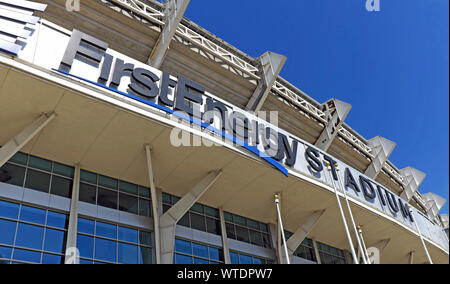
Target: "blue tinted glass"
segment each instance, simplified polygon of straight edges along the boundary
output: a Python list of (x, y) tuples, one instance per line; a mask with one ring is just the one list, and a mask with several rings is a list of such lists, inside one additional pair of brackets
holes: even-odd
[(42, 259), (42, 263), (45, 264), (61, 264), (62, 262), (62, 256), (50, 254), (43, 254)]
[(14, 249), (13, 255), (13, 259), (18, 260), (20, 260), (35, 263), (40, 263), (40, 261), (41, 253), (24, 250), (18, 249)]
[(35, 249), (40, 250), (42, 247), (44, 228), (26, 224), (19, 223), (17, 233), (15, 245), (17, 246)]
[(118, 239), (123, 241), (135, 243), (138, 243), (138, 231), (133, 229), (121, 227), (119, 225), (118, 230)]
[(210, 247), (209, 250), (209, 257), (211, 260), (215, 260), (219, 261), (220, 260), (219, 255), (219, 250), (218, 248), (214, 248)]
[(44, 250), (46, 251), (58, 253), (63, 253), (64, 248), (65, 232), (63, 231), (56, 230), (50, 229), (46, 229), (44, 245)]
[(116, 262), (116, 248), (117, 242), (97, 238), (95, 240), (95, 259), (103, 260), (111, 262)]
[(81, 218), (78, 218), (78, 222), (77, 227), (78, 232), (83, 233), (94, 235), (94, 230), (95, 222), (92, 220), (85, 219)]
[(105, 237), (113, 239), (117, 239), (117, 226), (100, 222), (96, 222), (96, 235)]
[(152, 262), (152, 252), (151, 248), (141, 247), (139, 249), (139, 263), (142, 264), (151, 264)]
[(252, 264), (252, 257), (244, 255), (239, 255), (239, 260), (240, 264)]
[(20, 220), (43, 225), (45, 224), (45, 219), (46, 211), (41, 209), (26, 206), (22, 206), (20, 214)]
[(187, 254), (192, 254), (191, 245), (191, 243), (189, 242), (177, 239), (175, 241), (175, 251)]
[(16, 229), (16, 222), (13, 222), (4, 220), (0, 220), (0, 244), (2, 244), (13, 245), (14, 237)]
[(258, 258), (253, 258), (253, 264), (263, 264), (263, 260)]
[(193, 251), (193, 255), (196, 256), (207, 258), (208, 258), (208, 248), (206, 246), (194, 243), (192, 245)]
[(93, 237), (84, 236), (82, 235), (78, 235), (77, 238), (77, 248), (79, 249), (81, 258), (82, 257), (89, 258), (93, 258), (93, 253), (94, 241)]
[(3, 217), (15, 219), (17, 219), (18, 216), (19, 206), (18, 204), (2, 201), (0, 201), (0, 216)]
[(88, 260), (80, 259), (80, 264), (92, 264), (92, 261)]
[(192, 264), (193, 262), (192, 263), (192, 259), (191, 257), (178, 254), (175, 255), (175, 260), (176, 264)]
[(68, 224), (68, 216), (64, 214), (48, 211), (47, 218), (47, 226), (55, 227), (57, 228), (66, 229)]
[[(5, 259), (9, 259), (11, 256), (12, 249), (10, 248), (4, 247), (0, 247), (0, 259), (2, 258)], [(0, 260), (0, 265), (2, 263)]]
[(197, 258), (194, 258), (194, 264), (209, 264), (209, 261)]
[(32, 167), (48, 171), (51, 171), (52, 166), (52, 162), (48, 160), (40, 158), (33, 156), (30, 155), (29, 160), (29, 166)]
[(239, 264), (239, 255), (235, 253), (231, 252), (230, 253), (230, 258), (231, 264)]
[(137, 264), (138, 262), (138, 246), (121, 243), (119, 243), (118, 246), (118, 262), (124, 264)]

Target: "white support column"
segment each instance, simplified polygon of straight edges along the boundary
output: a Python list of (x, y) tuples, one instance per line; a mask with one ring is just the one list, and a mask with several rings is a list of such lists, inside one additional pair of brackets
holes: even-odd
[(176, 32), (178, 26), (182, 20), (190, 0), (167, 0), (165, 4), (165, 25), (152, 51), (148, 61), (148, 64), (158, 69), (160, 68), (170, 46), (170, 44)]
[(265, 52), (260, 58), (261, 66), (262, 64), (263, 78), (259, 82), (257, 87), (249, 101), (246, 107), (246, 111), (252, 111), (256, 112), (260, 111), (268, 95), (286, 61), (287, 57), (271, 52)]
[(317, 261), (317, 264), (321, 264), (322, 263), (321, 260), (318, 248), (317, 243), (315, 238), (312, 238), (313, 246)]
[(229, 250), (228, 239), (226, 229), (224, 216), (224, 212), (222, 208), (219, 208), (220, 220), (221, 228), (222, 244), (223, 248), (224, 260), (225, 264), (231, 264), (230, 254)]
[(374, 150), (374, 157), (371, 163), (364, 174), (373, 179), (374, 179), (378, 176), (389, 157), (397, 144), (389, 140), (380, 136), (378, 136), (368, 141), (369, 146)]
[[(418, 226), (417, 222), (413, 222), (415, 226), (417, 232), (419, 236), (420, 240), (422, 244), (428, 260), (429, 262), (429, 264), (433, 264), (433, 262), (429, 253), (428, 249), (426, 245), (423, 237), (419, 227)], [(409, 213), (410, 211), (411, 216), (413, 216), (414, 220), (418, 220), (417, 219), (414, 215), (414, 212), (411, 205), (408, 205)]]
[(412, 265), (413, 263), (414, 265), (414, 253), (416, 252), (412, 251), (408, 254), (408, 264)]
[(78, 163), (75, 167), (74, 177), (72, 190), (70, 211), (69, 216), (69, 220), (67, 238), (66, 244), (65, 261), (66, 264), (79, 264), (79, 256), (76, 249), (77, 245), (77, 235), (78, 211), (79, 197), (80, 175), (80, 166)]
[(289, 255), (289, 257), (292, 261), (292, 257), (296, 249), (299, 247), (306, 237), (310, 234), (312, 230), (318, 222), (325, 212), (325, 210), (320, 210), (322, 211), (316, 211), (309, 215), (305, 221), (287, 241), (287, 247)]
[(16, 136), (13, 138), (2, 147), (0, 149), (0, 168), (12, 157), (21, 149), (32, 139), (51, 121), (57, 116), (54, 112), (49, 114), (43, 114), (29, 125)]
[(404, 180), (405, 188), (403, 192), (402, 192), (400, 196), (405, 199), (409, 202), (411, 200), (426, 176), (426, 174), (416, 169), (411, 167), (408, 167), (401, 170), (400, 169), (400, 174), (401, 174)]
[(173, 259), (174, 246), (175, 240), (175, 227), (177, 223), (188, 211), (201, 197), (218, 179), (222, 175), (222, 171), (212, 171), (195, 186), (171, 208), (164, 214), (160, 217), (160, 230), (161, 252), (161, 264), (171, 264)]
[(281, 232), (281, 235), (283, 243), (283, 249), (284, 255), (285, 257), (281, 259), (284, 259), (286, 264), (290, 264), (291, 262), (289, 256), (288, 250), (287, 248), (287, 244), (285, 236), (284, 229), (282, 221), (281, 211), (279, 201), (280, 203), (280, 195), (279, 193), (274, 196), (277, 213), (278, 219), (278, 226)]
[(327, 114), (328, 118), (328, 122), (324, 129), (322, 133), (317, 140), (315, 144), (317, 147), (324, 151), (328, 151), (328, 150), (339, 131), (341, 127), (349, 113), (352, 107), (350, 104), (341, 101), (336, 99), (332, 99), (323, 105), (322, 111)]
[(153, 218), (154, 224), (154, 228), (155, 244), (154, 244), (156, 259), (156, 264), (161, 264), (161, 256), (160, 249), (161, 245), (160, 243), (159, 220), (160, 215), (158, 209), (158, 198), (154, 181), (153, 167), (151, 155), (151, 149), (150, 145), (146, 144), (145, 147), (147, 163), (148, 175), (151, 194), (152, 208)]

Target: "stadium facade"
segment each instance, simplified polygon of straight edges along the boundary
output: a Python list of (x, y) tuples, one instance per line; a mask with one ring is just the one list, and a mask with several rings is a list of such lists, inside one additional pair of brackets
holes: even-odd
[[(151, 0), (82, 0), (79, 11), (69, 12), (63, 0), (34, 1), (0, 0), (0, 181), (0, 263), (76, 263), (79, 252), (79, 263), (222, 263), (226, 264), (319, 263), (449, 263), (448, 216), (438, 214), (446, 201), (434, 193), (420, 194), (418, 189), (426, 174), (410, 167), (399, 170), (388, 159), (396, 144), (382, 137), (366, 140), (344, 123), (351, 106), (336, 99), (320, 104), (279, 76), (286, 58), (271, 52), (252, 58), (182, 16), (190, 1), (181, 0), (162, 3)], [(278, 113), (278, 122), (256, 115), (260, 111)], [(187, 133), (191, 134), (188, 144), (174, 145), (173, 140)], [(215, 115), (210, 119), (200, 115), (212, 110)]]

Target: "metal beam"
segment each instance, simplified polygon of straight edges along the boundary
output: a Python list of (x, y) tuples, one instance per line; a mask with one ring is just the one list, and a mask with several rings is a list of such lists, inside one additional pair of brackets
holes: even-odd
[(274, 85), (277, 78), (286, 61), (287, 57), (271, 52), (265, 52), (260, 58), (261, 66), (262, 64), (263, 79), (259, 80), (258, 85), (252, 96), (249, 101), (246, 107), (246, 111), (252, 111), (256, 112), (260, 111), (269, 93)]
[(365, 176), (366, 175), (374, 180), (378, 176), (389, 157), (396, 146), (396, 143), (389, 140), (380, 136), (378, 136), (368, 141), (369, 146), (372, 148), (372, 153), (374, 154), (374, 158), (372, 158), (372, 161), (365, 172)]
[(311, 214), (307, 218), (303, 223), (296, 231), (287, 241), (287, 247), (289, 255), (289, 257), (291, 260), (294, 253), (304, 240), (311, 232), (312, 230), (318, 222), (321, 217), (322, 217), (326, 210), (322, 210), (320, 211), (316, 211)]
[(2, 147), (0, 149), (0, 168), (13, 156), (19, 151), (47, 125), (51, 121), (57, 116), (54, 112), (49, 114), (44, 114), (35, 120), (23, 130), (19, 134), (13, 138)]
[(332, 99), (323, 105), (322, 111), (327, 115), (327, 123), (325, 126), (325, 128), (314, 145), (324, 151), (328, 151), (334, 139), (337, 135), (352, 107), (350, 104), (341, 101), (336, 99)]
[(230, 254), (229, 250), (228, 239), (226, 229), (225, 221), (224, 216), (224, 212), (222, 208), (219, 208), (219, 212), (221, 229), (222, 243), (223, 247), (224, 261), (225, 264), (231, 264)]
[(408, 254), (409, 261), (408, 259), (408, 263), (411, 265), (414, 264), (414, 253), (416, 252), (412, 251)]
[(79, 196), (80, 174), (80, 166), (78, 163), (75, 167), (74, 177), (72, 190), (70, 211), (69, 216), (69, 220), (67, 238), (66, 244), (65, 263), (68, 264), (79, 264), (79, 257), (77, 249), (77, 234), (78, 212)]
[(401, 194), (401, 197), (405, 199), (409, 202), (411, 200), (426, 176), (426, 174), (416, 169), (411, 167), (407, 167), (399, 171), (402, 176), (404, 181), (405, 186), (404, 190)]
[(195, 186), (160, 218), (160, 229), (161, 251), (161, 264), (171, 264), (173, 259), (174, 246), (175, 240), (175, 227), (177, 223), (188, 211), (201, 197), (218, 179), (222, 175), (222, 171), (212, 171)]
[(158, 201), (154, 179), (152, 160), (151, 153), (151, 149), (150, 145), (146, 144), (145, 147), (147, 163), (148, 175), (151, 194), (152, 208), (154, 225), (155, 239), (155, 244), (156, 264), (161, 264), (160, 257), (161, 257), (160, 250), (160, 241), (159, 222)]
[(161, 32), (159, 37), (152, 51), (148, 61), (148, 64), (158, 69), (160, 68), (170, 46), (170, 44), (174, 36), (186, 10), (190, 0), (168, 0), (165, 4), (165, 8), (164, 12), (165, 16), (165, 25)]

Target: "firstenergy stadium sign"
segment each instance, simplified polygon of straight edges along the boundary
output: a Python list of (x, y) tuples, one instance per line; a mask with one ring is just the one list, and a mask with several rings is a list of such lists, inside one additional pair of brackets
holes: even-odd
[[(249, 151), (263, 159), (288, 177), (288, 171), (286, 167), (301, 173), (305, 173), (318, 179), (329, 185), (335, 182), (344, 181), (344, 186), (349, 194), (382, 211), (389, 212), (395, 217), (409, 224), (415, 221), (405, 201), (380, 185), (357, 171), (298, 138), (251, 113), (249, 113), (229, 104), (206, 92), (204, 87), (183, 77), (173, 78), (168, 74), (109, 49), (108, 44), (74, 29), (59, 66), (55, 71), (101, 87), (142, 103), (155, 109), (166, 113), (179, 119), (207, 130)], [(325, 165), (329, 166), (330, 172), (327, 171)]]

